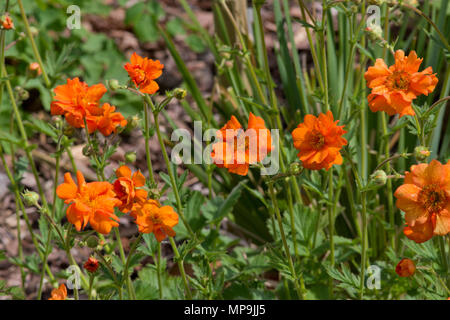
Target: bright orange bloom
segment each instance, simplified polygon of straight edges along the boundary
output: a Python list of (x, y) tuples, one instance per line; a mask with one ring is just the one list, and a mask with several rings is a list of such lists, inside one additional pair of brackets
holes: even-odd
[(9, 16), (10, 15), (4, 15), (2, 20), (1, 21), (2, 26), (3, 28), (9, 30), (7, 29), (12, 29), (14, 28), (14, 24), (12, 20)]
[(51, 290), (51, 297), (47, 300), (66, 300), (67, 296), (67, 289), (65, 285), (64, 284), (60, 284), (59, 288)]
[(238, 120), (233, 116), (221, 129), (217, 131), (217, 135), (218, 139), (223, 141), (214, 144), (212, 148), (211, 156), (215, 164), (219, 167), (223, 167), (227, 168), (229, 172), (245, 176), (248, 173), (249, 165), (262, 161), (272, 149), (271, 135), (269, 130), (265, 127), (265, 123), (263, 119), (250, 113), (248, 123), (248, 129), (244, 132)]
[(154, 233), (156, 240), (160, 242), (168, 236), (173, 237), (176, 235), (174, 230), (172, 228), (177, 225), (179, 219), (178, 215), (171, 206), (160, 206), (159, 202), (148, 198), (143, 204), (135, 206), (130, 214), (135, 217), (140, 233)]
[(95, 132), (97, 125), (97, 117), (103, 115), (104, 110), (99, 105), (99, 101), (107, 90), (103, 84), (97, 84), (89, 87), (88, 85), (77, 78), (72, 79), (67, 79), (67, 84), (57, 86), (54, 90), (55, 94), (54, 100), (51, 104), (51, 115), (64, 115), (68, 123), (75, 128), (85, 128), (84, 120), (85, 118), (90, 133)]
[(401, 210), (405, 212), (405, 220), (407, 225), (404, 229), (404, 234), (410, 239), (418, 243), (424, 242), (432, 238), (433, 235), (445, 235), (450, 232), (450, 161), (444, 165), (436, 160), (432, 160), (430, 164), (423, 163), (411, 166), (411, 172), (405, 172), (404, 184), (397, 189), (394, 194), (397, 199), (396, 206)]
[(415, 272), (416, 268), (414, 261), (410, 260), (412, 259), (404, 258), (398, 263), (395, 270), (397, 274), (401, 277), (408, 277), (412, 276)]
[(113, 184), (116, 197), (123, 203), (119, 206), (119, 210), (125, 213), (129, 212), (133, 207), (136, 202), (141, 203), (145, 201), (147, 197), (147, 191), (142, 189), (136, 189), (145, 185), (145, 178), (140, 171), (136, 171), (133, 175), (131, 171), (127, 166), (123, 165), (116, 170), (116, 175), (118, 178)]
[(120, 112), (115, 112), (115, 106), (112, 106), (108, 103), (104, 103), (102, 107), (103, 114), (97, 118), (97, 129), (105, 136), (109, 136), (111, 133), (116, 132), (118, 126), (126, 127), (127, 121)]
[(84, 268), (90, 272), (91, 273), (92, 273), (96, 272), (99, 266), (98, 260), (92, 257), (89, 257), (89, 258), (84, 265)]
[(402, 50), (395, 51), (395, 64), (388, 68), (383, 59), (377, 59), (374, 67), (369, 67), (365, 75), (367, 86), (373, 90), (368, 97), (369, 107), (373, 112), (380, 111), (384, 111), (389, 115), (400, 114), (400, 117), (407, 115), (413, 115), (415, 114), (411, 104), (414, 99), (423, 94), (427, 95), (433, 91), (438, 81), (437, 77), (433, 73), (432, 67), (427, 68), (421, 72), (417, 72), (423, 59), (418, 59), (415, 51), (411, 51), (408, 57)]
[(341, 136), (347, 132), (342, 128), (345, 126), (338, 126), (339, 119), (335, 122), (331, 110), (325, 114), (321, 113), (318, 117), (309, 114), (304, 117), (304, 122), (299, 124), (297, 128), (292, 133), (294, 146), (299, 152), (297, 155), (302, 162), (303, 167), (313, 170), (319, 170), (324, 168), (328, 171), (333, 164), (342, 164), (343, 159), (340, 153), (340, 149), (347, 144), (347, 140)]
[(117, 199), (111, 183), (107, 182), (96, 182), (86, 183), (81, 171), (77, 171), (77, 178), (78, 184), (75, 184), (70, 173), (65, 173), (64, 178), (65, 182), (58, 186), (56, 191), (59, 198), (64, 199), (66, 204), (70, 204), (66, 213), (68, 221), (75, 225), (77, 231), (83, 230), (89, 221), (93, 229), (103, 234), (108, 234), (113, 226), (117, 228), (119, 219), (114, 213), (114, 207), (121, 205), (121, 201)]
[(160, 61), (141, 57), (135, 51), (130, 58), (131, 63), (127, 63), (124, 67), (132, 80), (142, 93), (154, 94), (159, 88), (158, 84), (154, 80), (161, 76), (164, 65), (160, 63)]

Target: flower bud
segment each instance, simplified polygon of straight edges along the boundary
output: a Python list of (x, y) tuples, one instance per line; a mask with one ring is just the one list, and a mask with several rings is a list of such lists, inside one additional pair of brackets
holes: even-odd
[(134, 115), (127, 118), (127, 125), (126, 129), (128, 130), (132, 130), (138, 127), (139, 127), (140, 121), (139, 117), (136, 115)]
[(290, 164), (290, 170), (289, 170), (292, 174), (296, 175), (300, 174), (303, 169), (303, 168), (301, 164), (297, 162), (294, 162)]
[(87, 145), (85, 146), (84, 146), (82, 150), (82, 154), (87, 157), (91, 157), (89, 156), (93, 155), (94, 150), (93, 150), (91, 146)]
[(1, 15), (0, 22), (2, 28), (7, 30), (12, 29), (14, 28), (14, 24), (11, 18), (7, 14), (2, 16)]
[(414, 155), (417, 161), (422, 161), (426, 159), (426, 158), (430, 156), (431, 152), (426, 147), (422, 146), (417, 146), (414, 150)]
[(397, 274), (401, 277), (408, 277), (412, 276), (415, 272), (416, 269), (415, 264), (411, 259), (405, 258), (398, 263), (395, 270)]
[(97, 247), (98, 245), (98, 238), (96, 236), (92, 235), (87, 238), (86, 243), (89, 248), (93, 248), (92, 249)]
[(188, 92), (184, 89), (180, 88), (176, 88), (173, 93), (174, 97), (178, 100), (182, 100), (186, 97), (187, 93)]
[(30, 26), (30, 31), (33, 37), (36, 37), (39, 33), (39, 29), (33, 26)]
[(381, 170), (378, 170), (374, 172), (370, 177), (373, 182), (378, 185), (382, 185), (386, 184), (387, 179), (387, 175), (386, 175), (385, 171)]
[(22, 87), (18, 86), (17, 86), (14, 88), (17, 100), (22, 101), (27, 100), (29, 97), (29, 92)]
[(40, 198), (38, 194), (37, 193), (33, 191), (26, 190), (22, 193), (22, 197), (24, 201), (25, 205), (30, 206), (40, 207), (39, 202)]
[(108, 86), (111, 91), (115, 91), (121, 88), (121, 87), (118, 80), (114, 79), (110, 79), (112, 80), (108, 80), (107, 83)]
[(99, 266), (98, 260), (92, 257), (89, 257), (89, 258), (84, 265), (84, 267), (87, 271), (91, 273), (95, 273), (97, 270)]
[(136, 160), (136, 152), (134, 151), (127, 151), (129, 152), (125, 153), (125, 162), (130, 163), (134, 163)]
[(75, 131), (75, 130), (72, 126), (68, 125), (65, 125), (63, 129), (63, 134), (68, 137), (74, 136), (73, 135)]
[(32, 77), (34, 78), (42, 74), (42, 72), (40, 66), (37, 62), (33, 62), (32, 64), (31, 62), (28, 68), (30, 72), (31, 76)]

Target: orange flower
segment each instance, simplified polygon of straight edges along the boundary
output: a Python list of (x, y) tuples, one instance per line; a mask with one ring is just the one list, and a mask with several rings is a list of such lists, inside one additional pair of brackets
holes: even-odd
[(119, 210), (125, 213), (129, 212), (133, 207), (136, 202), (141, 203), (145, 201), (147, 197), (147, 191), (142, 189), (136, 189), (145, 185), (145, 178), (140, 171), (136, 171), (132, 176), (131, 170), (127, 166), (123, 165), (116, 170), (116, 175), (118, 178), (113, 184), (116, 197), (123, 203), (119, 206)]
[(167, 236), (174, 237), (175, 233), (172, 228), (178, 224), (178, 215), (171, 206), (160, 206), (159, 201), (148, 199), (143, 203), (133, 208), (131, 215), (134, 216), (140, 232), (145, 233), (154, 233), (155, 237), (160, 242), (166, 238)]
[(164, 65), (158, 60), (154, 60), (146, 58), (142, 58), (135, 51), (130, 58), (131, 63), (127, 63), (124, 67), (132, 80), (142, 93), (154, 94), (159, 88), (158, 84), (154, 80), (161, 76)]
[(67, 84), (58, 86), (54, 89), (55, 95), (54, 100), (51, 104), (51, 115), (64, 115), (68, 123), (75, 128), (85, 128), (84, 120), (85, 118), (90, 133), (96, 131), (97, 117), (103, 115), (103, 109), (99, 105), (99, 101), (107, 90), (103, 84), (97, 84), (90, 87), (85, 83), (80, 81), (77, 77), (73, 79), (67, 79)]
[(331, 111), (329, 111), (325, 114), (321, 113), (318, 117), (309, 114), (304, 117), (304, 122), (299, 124), (297, 128), (292, 133), (294, 147), (299, 151), (298, 156), (305, 168), (313, 170), (319, 170), (324, 168), (329, 170), (333, 164), (342, 164), (343, 159), (340, 153), (340, 149), (347, 144), (347, 139), (340, 137), (347, 132), (340, 126), (336, 125), (340, 120), (334, 121)]
[(412, 101), (422, 94), (427, 95), (433, 91), (438, 81), (437, 77), (433, 73), (432, 67), (427, 68), (421, 72), (417, 72), (423, 59), (418, 59), (415, 51), (410, 52), (409, 56), (405, 56), (405, 53), (401, 50), (395, 51), (395, 64), (388, 68), (383, 59), (377, 59), (374, 67), (369, 67), (365, 75), (367, 86), (373, 90), (368, 97), (369, 107), (373, 112), (380, 111), (384, 111), (391, 116), (398, 113), (401, 117), (405, 115), (415, 115), (414, 111), (411, 106)]
[(399, 209), (405, 212), (405, 218), (407, 226), (404, 229), (404, 234), (410, 239), (418, 243), (424, 242), (432, 238), (433, 235), (445, 235), (450, 232), (450, 161), (444, 165), (436, 160), (432, 160), (430, 164), (423, 163), (411, 166), (411, 172), (405, 172), (404, 184), (395, 191), (394, 196), (397, 198), (396, 205)]
[(98, 260), (92, 257), (89, 257), (89, 258), (84, 265), (84, 268), (90, 272), (91, 273), (92, 273), (96, 272), (99, 266)]
[(114, 207), (121, 205), (121, 201), (117, 199), (112, 186), (109, 182), (96, 182), (86, 183), (81, 171), (77, 171), (77, 176), (78, 186), (73, 180), (69, 172), (64, 175), (65, 182), (58, 186), (57, 193), (58, 197), (64, 200), (66, 204), (70, 204), (66, 213), (68, 221), (75, 225), (77, 231), (83, 230), (89, 221), (93, 229), (103, 234), (108, 234), (113, 226), (117, 228), (119, 219), (114, 213)]
[(408, 277), (412, 276), (415, 272), (416, 269), (415, 264), (411, 259), (405, 258), (398, 263), (395, 270), (397, 274), (401, 277)]
[(59, 288), (51, 290), (51, 297), (47, 300), (66, 300), (67, 296), (67, 289), (65, 285), (64, 284), (60, 284)]
[(98, 117), (97, 125), (97, 129), (105, 136), (109, 136), (112, 132), (116, 132), (118, 126), (126, 127), (127, 121), (121, 113), (115, 112), (115, 106), (112, 106), (108, 103), (104, 103), (102, 107), (103, 112), (102, 116)]
[(11, 18), (7, 14), (3, 16), (1, 22), (3, 28), (9, 30), (7, 29), (12, 29), (14, 28), (14, 24)]
[(268, 153), (272, 151), (271, 136), (270, 132), (265, 126), (264, 120), (260, 117), (255, 116), (250, 112), (248, 123), (248, 129), (244, 132), (238, 120), (233, 116), (221, 129), (217, 131), (217, 135), (218, 139), (223, 141), (213, 144), (211, 155), (213, 162), (219, 167), (223, 167), (227, 168), (229, 172), (245, 176), (248, 173), (249, 165), (262, 161)]

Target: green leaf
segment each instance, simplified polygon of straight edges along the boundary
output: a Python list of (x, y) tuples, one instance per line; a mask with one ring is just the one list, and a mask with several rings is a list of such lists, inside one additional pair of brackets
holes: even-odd
[(185, 41), (188, 46), (195, 52), (200, 53), (204, 52), (206, 50), (206, 46), (201, 37), (192, 34), (187, 37), (186, 37)]

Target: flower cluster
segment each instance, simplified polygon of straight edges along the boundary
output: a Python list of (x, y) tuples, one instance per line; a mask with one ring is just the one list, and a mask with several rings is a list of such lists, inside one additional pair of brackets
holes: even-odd
[(115, 107), (106, 102), (100, 107), (100, 100), (107, 90), (103, 84), (97, 84), (89, 87), (85, 82), (80, 81), (78, 77), (73, 79), (67, 79), (67, 83), (63, 85), (57, 86), (54, 90), (55, 95), (54, 100), (51, 104), (51, 115), (64, 115), (67, 122), (74, 128), (83, 128), (87, 125), (88, 132), (92, 133), (97, 130), (101, 132), (105, 137), (116, 131), (118, 126), (124, 127), (127, 123), (123, 115), (115, 111)]

